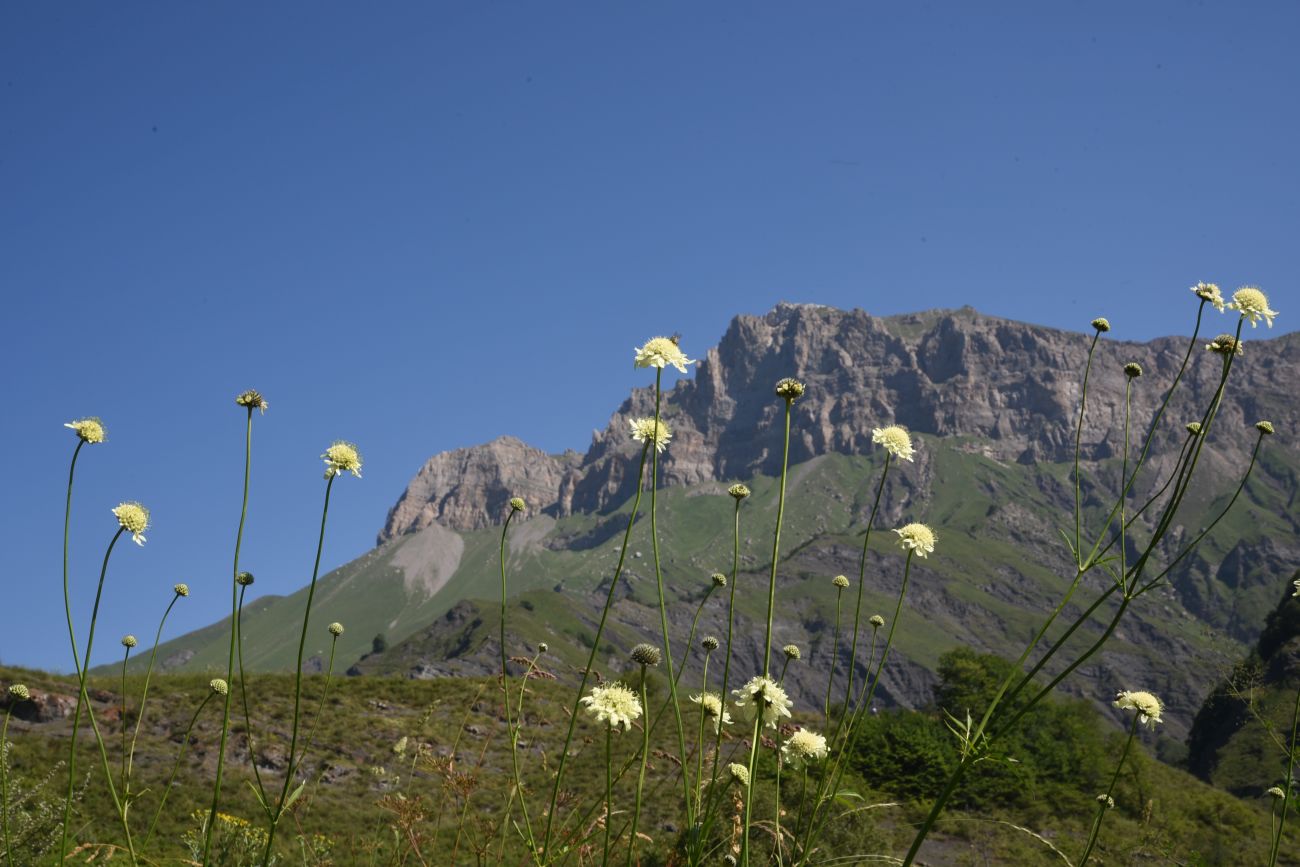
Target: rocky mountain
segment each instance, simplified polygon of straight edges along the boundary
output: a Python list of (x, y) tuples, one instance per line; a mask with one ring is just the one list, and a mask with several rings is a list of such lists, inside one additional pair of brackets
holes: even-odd
[[(808, 384), (793, 413), (790, 480), (778, 580), (778, 642), (805, 647), (804, 659), (787, 678), (801, 701), (819, 701), (830, 666), (835, 593), (830, 577), (844, 572), (856, 583), (858, 552), (883, 460), (870, 441), (872, 428), (900, 422), (916, 435), (917, 459), (890, 471), (866, 572), (864, 613), (890, 613), (902, 562), (885, 529), (921, 519), (939, 529), (941, 548), (915, 568), (880, 703), (915, 706), (928, 700), (939, 655), (959, 643), (1014, 657), (1061, 595), (1072, 573), (1057, 528), (1071, 522), (1074, 427), (1090, 336), (984, 316), (969, 308), (881, 318), (819, 306), (782, 304), (763, 316), (739, 316), (694, 372), (665, 395), (663, 414), (674, 435), (661, 459), (660, 532), (675, 654), (680, 658), (697, 608), (700, 635), (724, 631), (725, 598), (709, 594), (708, 573), (730, 568), (732, 544), (730, 481), (745, 481), (755, 492), (744, 506), (737, 602), (738, 667), (759, 668), (784, 406), (771, 392), (779, 377), (794, 375)], [(571, 671), (585, 661), (630, 512), (639, 446), (628, 437), (628, 420), (653, 412), (653, 390), (636, 387), (583, 454), (547, 455), (511, 437), (432, 457), (389, 512), (376, 549), (323, 578), (316, 594), (319, 622), (344, 621), (337, 659), (353, 672), (425, 677), (491, 672), (499, 663), (497, 529), (511, 495), (525, 496), (530, 510), (509, 536), (510, 654), (546, 640), (556, 673)], [(1300, 480), (1300, 407), (1290, 394), (1300, 379), (1300, 333), (1256, 341), (1250, 329), (1183, 510), (1158, 555), (1163, 564), (1226, 506), (1248, 463), (1258, 418), (1272, 419), (1276, 428), (1238, 502), (1164, 586), (1137, 604), (1102, 654), (1063, 685), (1106, 709), (1116, 689), (1153, 689), (1169, 700), (1168, 734), (1185, 734), (1204, 695), (1256, 637), (1300, 557), (1295, 499)], [(1083, 493), (1088, 527), (1097, 534), (1117, 491), (1124, 439), (1125, 362), (1137, 361), (1145, 372), (1132, 386), (1133, 441), (1150, 425), (1190, 343), (1185, 336), (1128, 344), (1106, 335), (1097, 346), (1082, 437)], [(1185, 438), (1184, 423), (1199, 417), (1217, 382), (1221, 357), (1203, 350), (1207, 341), (1236, 322), (1211, 310), (1132, 496), (1140, 504), (1165, 481)], [(619, 671), (628, 648), (660, 631), (647, 520), (634, 526), (629, 564), (598, 658), (603, 671)], [(244, 614), (244, 664), (262, 670), (291, 666), (297, 641), (281, 624), (300, 618), (306, 590), (286, 598), (259, 598)], [(224, 665), (226, 627), (216, 624), (166, 644), (159, 657), (189, 671)], [(1104, 587), (1100, 574), (1079, 592), (1084, 606)], [(319, 665), (328, 649), (322, 633), (310, 648)], [(1102, 629), (1091, 622), (1075, 637), (1082, 642)], [(371, 654), (372, 638), (383, 635), (388, 650)], [(692, 653), (687, 678), (700, 674)]]

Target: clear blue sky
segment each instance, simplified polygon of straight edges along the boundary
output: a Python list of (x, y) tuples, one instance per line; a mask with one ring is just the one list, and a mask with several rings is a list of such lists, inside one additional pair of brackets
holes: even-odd
[(231, 398), (247, 386), (264, 391), (272, 409), (255, 423), (254, 488), (244, 559), (263, 592), (289, 592), (306, 582), (314, 548), (324, 447), (335, 437), (353, 438), (366, 453), (365, 479), (338, 483), (324, 560), (332, 568), (364, 552), (411, 475), (430, 454), (511, 433), (548, 450), (581, 449), (643, 372), (631, 369), (631, 348), (653, 334), (680, 331), (693, 357), (715, 343), (735, 313), (761, 313), (783, 298), (889, 313), (970, 303), (985, 312), (1068, 328), (1107, 314), (1121, 339), (1185, 331), (1195, 280), (1261, 284), (1282, 314), (1272, 337), (1296, 324), (1300, 185), (1296, 3), (272, 3), (8, 3), (0, 12), (0, 284), (5, 298), (1, 448), (4, 459), (0, 661), (66, 669), (59, 562), (64, 483), (75, 436), (60, 425), (78, 415), (102, 415), (111, 440), (83, 455), (74, 510), (73, 573), (81, 637), (116, 502), (138, 498), (155, 512), (147, 546), (120, 545), (111, 565), (96, 662), (114, 659), (126, 630), (148, 643), (175, 580), (195, 589), (172, 616), (170, 636), (223, 615), (240, 489), (243, 415)]

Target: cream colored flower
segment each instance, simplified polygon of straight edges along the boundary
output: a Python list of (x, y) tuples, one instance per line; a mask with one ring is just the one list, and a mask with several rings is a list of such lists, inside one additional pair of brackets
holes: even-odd
[(837, 588), (841, 590), (849, 587), (850, 585), (849, 579), (844, 575), (837, 575), (832, 580), (833, 585)]
[(1185, 426), (1188, 433), (1193, 436), (1197, 436), (1201, 433), (1202, 425), (1198, 422), (1190, 422)]
[(1257, 421), (1254, 427), (1263, 435), (1273, 435), (1275, 432), (1273, 424), (1269, 421), (1265, 420)]
[(120, 642), (124, 648), (131, 649), (138, 645), (138, 640), (133, 634), (127, 634), (122, 637)]
[(524, 499), (520, 497), (512, 497), (509, 502), (512, 512), (521, 512), (526, 509), (526, 505)]
[(625, 731), (631, 728), (632, 721), (640, 717), (642, 713), (641, 703), (636, 694), (623, 685), (615, 683), (608, 686), (595, 686), (590, 695), (583, 697), (581, 701), (597, 722), (607, 723), (610, 728), (621, 728)]
[(356, 477), (361, 478), (362, 458), (356, 446), (350, 442), (339, 440), (329, 446), (326, 451), (321, 457), (326, 465), (325, 479), (329, 479), (344, 472), (351, 472)]
[(343, 625), (338, 622), (333, 622), (328, 625), (328, 632), (333, 636), (337, 638), (343, 634), (345, 630)]
[(893, 425), (884, 428), (872, 429), (872, 440), (874, 444), (883, 445), (887, 452), (900, 459), (913, 461), (914, 450), (909, 433), (903, 426)]
[(788, 644), (783, 647), (782, 651), (786, 658), (793, 661), (801, 659), (801, 650), (796, 644)]
[(748, 768), (745, 765), (737, 763), (730, 763), (728, 766), (728, 772), (730, 777), (733, 782), (741, 786), (748, 788), (750, 784), (750, 776)]
[(1224, 355), (1233, 355), (1240, 356), (1244, 354), (1243, 341), (1238, 340), (1233, 334), (1225, 333), (1217, 336), (1210, 343), (1206, 344), (1206, 350), (1214, 352)]
[(1104, 805), (1106, 809), (1113, 809), (1115, 805), (1114, 798), (1104, 793), (1096, 796), (1096, 800), (1100, 803)]
[(875, 628), (879, 629), (885, 625), (885, 620), (881, 615), (878, 614), (870, 616), (869, 623)]
[(708, 653), (718, 649), (720, 645), (719, 639), (714, 636), (706, 636), (701, 640), (701, 645)]
[(1267, 790), (1266, 794), (1274, 798), (1281, 799), (1285, 797), (1285, 792), (1280, 786), (1274, 786)]
[(1163, 706), (1159, 699), (1151, 693), (1143, 691), (1122, 691), (1117, 694), (1114, 706), (1121, 709), (1134, 709), (1138, 715), (1138, 722), (1153, 729), (1157, 723), (1163, 722), (1161, 715)]
[(1211, 283), (1200, 282), (1190, 289), (1201, 299), (1212, 304), (1219, 312), (1223, 312), (1225, 308), (1225, 303), (1218, 285)]
[(1292, 582), (1296, 589), (1292, 596), (1295, 597), (1300, 597), (1300, 578)]
[(1234, 292), (1232, 302), (1226, 306), (1230, 309), (1236, 309), (1254, 328), (1262, 317), (1268, 326), (1272, 327), (1274, 317), (1278, 315), (1277, 311), (1269, 309), (1269, 302), (1267, 296), (1258, 287), (1244, 286)]
[(235, 401), (239, 406), (247, 408), (250, 412), (254, 409), (259, 409), (263, 415), (268, 407), (268, 403), (264, 398), (261, 393), (255, 390), (247, 390), (236, 396)]
[(655, 337), (636, 350), (635, 367), (652, 367), (661, 369), (670, 364), (682, 373), (687, 373), (687, 365), (697, 363), (687, 358), (675, 338)]
[(149, 525), (150, 514), (148, 509), (137, 502), (123, 502), (113, 509), (112, 513), (116, 516), (122, 529), (131, 533), (133, 540), (139, 545), (143, 545), (147, 541), (143, 534)]
[(1093, 328), (1100, 333), (1104, 333), (1109, 331), (1111, 327), (1107, 318), (1099, 317), (1090, 322)]
[(805, 391), (805, 384), (794, 378), (787, 377), (778, 381), (775, 387), (775, 394), (779, 397), (783, 398), (788, 402), (792, 402), (803, 395)]
[(184, 583), (177, 583), (174, 587), (174, 591), (177, 596), (184, 597), (188, 597), (190, 593), (188, 585)]
[(751, 492), (747, 486), (738, 482), (728, 488), (728, 494), (739, 501), (750, 496)]
[(228, 694), (228, 683), (223, 679), (217, 678), (211, 680), (209, 684), (210, 690), (215, 694), (224, 696)]
[(713, 586), (720, 588), (727, 586), (728, 580), (726, 575), (719, 572), (715, 572), (710, 575)]
[(768, 677), (756, 676), (739, 689), (731, 691), (736, 698), (735, 705), (742, 718), (748, 721), (754, 721), (756, 713), (760, 716), (764, 727), (775, 727), (779, 724), (782, 716), (791, 717), (791, 703), (785, 691), (775, 682)]
[(26, 685), (16, 683), (9, 686), (7, 690), (10, 697), (19, 701), (25, 701), (30, 699), (30, 691)]
[(65, 427), (74, 430), (80, 439), (89, 444), (103, 443), (106, 435), (101, 419), (94, 417), (87, 417), (69, 423), (65, 423)]
[(662, 452), (670, 442), (672, 434), (667, 425), (650, 417), (651, 418), (630, 419), (631, 435), (633, 439), (639, 442), (650, 442), (654, 444), (657, 451)]
[(706, 719), (713, 723), (715, 733), (720, 732), (722, 725), (729, 725), (733, 722), (730, 714), (725, 708), (719, 695), (707, 691), (700, 694), (691, 696), (690, 700), (694, 703), (699, 704)]
[(900, 536), (899, 542), (902, 547), (915, 552), (917, 556), (924, 558), (933, 551), (938, 538), (931, 528), (921, 523), (912, 523), (893, 531)]
[(828, 752), (827, 742), (824, 736), (806, 729), (799, 729), (793, 733), (781, 747), (782, 758), (794, 768), (825, 758)]

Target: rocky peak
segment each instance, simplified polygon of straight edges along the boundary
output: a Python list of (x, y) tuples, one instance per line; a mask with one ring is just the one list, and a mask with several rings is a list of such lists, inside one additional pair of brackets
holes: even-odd
[[(705, 352), (693, 379), (679, 382), (665, 397), (663, 415), (673, 431), (672, 445), (661, 457), (661, 476), (667, 485), (745, 478), (778, 470), (783, 403), (771, 392), (777, 379), (794, 375), (807, 383), (807, 393), (795, 404), (791, 454), (793, 464), (827, 452), (858, 454), (871, 450), (871, 429), (897, 422), (920, 434), (974, 437), (982, 454), (1006, 462), (1063, 461), (1072, 456), (1075, 418), (1091, 336), (982, 315), (970, 307), (886, 317), (816, 305), (781, 303), (763, 316), (737, 315), (717, 346)], [(457, 529), (473, 529), (499, 522), (511, 495), (525, 496), (531, 507), (556, 515), (607, 508), (632, 494), (639, 446), (628, 438), (628, 420), (653, 413), (653, 389), (635, 388), (584, 454), (549, 455), (510, 436), (429, 459), (390, 513), (381, 541), (437, 523)], [(1126, 362), (1139, 361), (1146, 375), (1134, 383), (1132, 402), (1135, 431), (1150, 422), (1187, 349), (1187, 338), (1162, 338), (1144, 344), (1106, 339), (1097, 344), (1082, 443), (1086, 460), (1106, 458), (1122, 438)], [(1228, 452), (1247, 449), (1254, 439), (1249, 427), (1264, 412), (1283, 430), (1296, 430), (1300, 415), (1288, 393), (1300, 370), (1300, 333), (1269, 340), (1246, 340), (1246, 356), (1239, 360), (1216, 429)], [(1182, 423), (1207, 402), (1217, 381), (1219, 359), (1197, 346), (1157, 450), (1182, 440)], [(1231, 319), (1207, 326), (1206, 341)]]

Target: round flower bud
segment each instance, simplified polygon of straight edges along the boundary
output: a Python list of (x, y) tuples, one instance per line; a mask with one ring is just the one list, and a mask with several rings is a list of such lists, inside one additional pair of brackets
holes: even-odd
[(182, 597), (188, 597), (190, 594), (189, 586), (185, 583), (176, 583), (173, 588), (176, 595)]
[(235, 398), (235, 402), (240, 406), (248, 409), (250, 413), (254, 409), (258, 409), (264, 414), (268, 407), (268, 403), (261, 394), (261, 393), (255, 390), (248, 390), (241, 393)]
[(1096, 796), (1096, 799), (1099, 803), (1104, 804), (1107, 809), (1113, 809), (1115, 805), (1114, 798), (1104, 793)]
[(869, 623), (875, 628), (882, 628), (885, 624), (885, 620), (881, 615), (878, 614), (870, 616)]
[(1123, 372), (1132, 380), (1143, 375), (1142, 367), (1137, 362), (1131, 362), (1124, 365)]
[(849, 579), (844, 575), (837, 575), (832, 580), (833, 585), (841, 590), (849, 587), (850, 585)]
[(93, 444), (104, 442), (106, 434), (101, 420), (96, 417), (88, 417), (64, 424), (64, 426), (73, 430), (84, 443)]
[(1109, 331), (1111, 327), (1109, 321), (1103, 317), (1099, 317), (1091, 321), (1092, 326), (1098, 333), (1104, 333)]
[(738, 483), (728, 487), (728, 494), (739, 501), (750, 496), (751, 492), (749, 488), (743, 484)]
[(224, 696), (228, 694), (228, 684), (224, 679), (216, 678), (210, 681), (209, 686), (212, 692), (215, 694)]
[(253, 584), (255, 579), (252, 573), (244, 571), (240, 571), (236, 576), (235, 580), (238, 585), (243, 586), (249, 586)]
[(544, 654), (544, 653), (548, 652), (548, 644), (545, 642), (540, 642), (537, 647), (538, 653)]
[(138, 644), (138, 640), (133, 634), (126, 634), (120, 640), (121, 645), (128, 649), (135, 648)]
[(631, 657), (634, 661), (643, 666), (657, 666), (661, 660), (661, 650), (656, 646), (646, 643), (642, 643), (635, 646), (631, 652)]
[(345, 630), (342, 624), (338, 622), (333, 622), (328, 625), (328, 630), (331, 635), (337, 638), (343, 634)]
[(10, 685), (7, 691), (9, 696), (16, 701), (25, 701), (30, 699), (30, 693), (27, 685), (15, 683)]
[(706, 636), (701, 640), (701, 645), (705, 650), (710, 652), (718, 649), (720, 645), (719, 639), (713, 636)]
[(799, 646), (792, 644), (787, 644), (782, 649), (783, 653), (788, 660), (799, 660), (801, 657), (801, 652)]
[(1275, 433), (1273, 424), (1270, 421), (1262, 420), (1255, 423), (1255, 428), (1263, 435), (1271, 435)]
[(1200, 422), (1191, 422), (1186, 425), (1187, 432), (1193, 436), (1200, 435), (1202, 427)]
[(735, 867), (738, 863), (736, 856), (730, 853), (728, 853), (723, 856), (723, 864), (727, 867)]
[(520, 497), (513, 497), (508, 501), (512, 512), (521, 512), (525, 510), (526, 506), (525, 501)]
[(1235, 335), (1227, 333), (1223, 333), (1215, 337), (1210, 343), (1206, 344), (1206, 350), (1214, 352), (1222, 355), (1234, 355), (1239, 356), (1244, 355), (1243, 342), (1237, 339)]
[(775, 387), (775, 394), (779, 397), (784, 398), (787, 402), (791, 402), (800, 397), (804, 394), (805, 388), (804, 384), (798, 380), (793, 378), (787, 377), (778, 381)]
[(728, 772), (732, 782), (745, 787), (750, 786), (750, 775), (747, 766), (737, 763), (730, 763), (728, 766)]
[(1274, 798), (1281, 799), (1285, 797), (1285, 793), (1283, 789), (1277, 785), (1268, 789), (1266, 793), (1267, 794)]
[(725, 587), (727, 584), (727, 577), (724, 573), (716, 572), (710, 576), (714, 586), (719, 587)]

